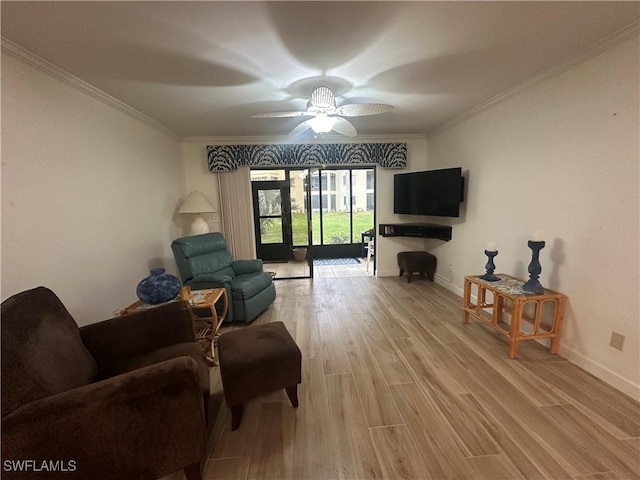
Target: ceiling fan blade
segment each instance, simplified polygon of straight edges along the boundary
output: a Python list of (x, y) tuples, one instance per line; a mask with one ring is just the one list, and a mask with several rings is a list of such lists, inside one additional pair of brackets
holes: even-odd
[(283, 111), (281, 112), (272, 112), (255, 114), (250, 117), (253, 118), (276, 118), (293, 117), (297, 117), (311, 115), (305, 111)]
[(320, 86), (315, 88), (312, 92), (311, 98), (310, 102), (313, 106), (321, 108), (329, 108), (335, 106), (335, 98), (334, 94), (328, 87), (324, 86)]
[(391, 111), (394, 107), (386, 104), (370, 103), (363, 103), (361, 104), (349, 104), (338, 107), (335, 112), (336, 114), (346, 116), (361, 116), (374, 115), (384, 113)]
[(331, 117), (335, 119), (335, 121), (333, 126), (333, 130), (338, 133), (343, 135), (352, 137), (357, 135), (357, 132), (354, 126), (350, 122), (345, 119), (338, 117)]
[(294, 128), (289, 134), (291, 136), (297, 136), (301, 135), (311, 128), (310, 124), (309, 126), (309, 122), (308, 120), (301, 123)]

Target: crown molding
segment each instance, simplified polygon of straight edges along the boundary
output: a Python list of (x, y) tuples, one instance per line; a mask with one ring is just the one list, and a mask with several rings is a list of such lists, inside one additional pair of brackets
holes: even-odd
[(90, 84), (44, 59), (32, 53), (4, 37), (0, 37), (1, 43), (1, 52), (10, 56), (59, 80), (84, 93), (107, 104), (112, 107), (150, 126), (160, 130), (164, 133), (179, 140), (180, 136), (161, 123), (97, 88)]
[(427, 132), (426, 137), (430, 138), (437, 134), (449, 129), (476, 115), (511, 96), (536, 84), (544, 80), (557, 75), (607, 50), (639, 33), (640, 31), (640, 21), (636, 21), (575, 54), (567, 58), (559, 63), (540, 73), (521, 82), (455, 117), (440, 124)]
[(355, 137), (347, 137), (339, 135), (325, 135), (322, 140), (318, 140), (311, 138), (305, 138), (286, 136), (197, 136), (185, 137), (181, 140), (185, 143), (191, 143), (232, 144), (306, 144), (329, 143), (343, 143), (347, 144), (356, 143), (377, 143), (400, 142), (411, 140), (427, 140), (426, 134), (386, 134), (384, 135), (358, 135)]

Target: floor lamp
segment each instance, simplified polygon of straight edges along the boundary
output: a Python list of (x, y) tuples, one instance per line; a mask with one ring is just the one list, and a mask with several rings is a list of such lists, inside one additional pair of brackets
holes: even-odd
[(189, 193), (178, 211), (181, 214), (195, 214), (196, 216), (191, 226), (190, 231), (190, 235), (197, 235), (207, 233), (210, 231), (209, 226), (202, 216), (205, 213), (214, 213), (216, 210), (203, 193), (197, 190), (196, 190)]

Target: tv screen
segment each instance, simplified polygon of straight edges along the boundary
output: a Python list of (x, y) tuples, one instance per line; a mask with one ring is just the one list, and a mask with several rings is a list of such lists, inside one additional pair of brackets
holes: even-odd
[(394, 175), (394, 213), (402, 214), (459, 217), (459, 207), (462, 200), (463, 188), (463, 182), (462, 171), (460, 167), (453, 168), (400, 174)]

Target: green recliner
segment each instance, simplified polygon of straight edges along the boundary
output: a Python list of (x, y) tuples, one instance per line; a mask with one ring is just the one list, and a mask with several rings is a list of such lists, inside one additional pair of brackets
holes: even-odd
[(271, 275), (263, 270), (262, 260), (257, 259), (249, 260), (234, 260), (221, 233), (208, 233), (199, 235), (178, 238), (172, 242), (171, 247), (184, 285), (189, 287), (193, 290), (225, 287), (229, 301), (229, 309), (225, 322), (237, 321), (250, 322), (271, 305), (276, 297), (276, 292)]

